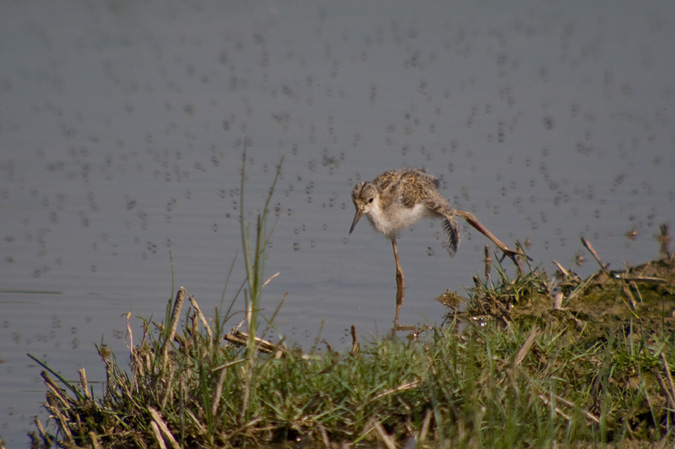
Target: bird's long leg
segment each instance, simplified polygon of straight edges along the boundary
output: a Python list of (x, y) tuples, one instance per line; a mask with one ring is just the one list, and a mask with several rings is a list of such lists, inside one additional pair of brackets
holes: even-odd
[(509, 248), (486, 228), (478, 220), (471, 212), (455, 210), (454, 214), (465, 219), (468, 223), (484, 235), (499, 247), (500, 250), (518, 266), (519, 266), (515, 256), (528, 257), (520, 250), (516, 251)]
[(396, 281), (397, 285), (396, 302), (396, 311), (394, 321), (394, 327), (397, 328), (401, 306), (403, 305), (404, 299), (404, 294), (405, 284), (404, 275), (400, 265), (397, 248), (396, 239), (392, 237), (392, 245), (395, 258), (396, 266)]

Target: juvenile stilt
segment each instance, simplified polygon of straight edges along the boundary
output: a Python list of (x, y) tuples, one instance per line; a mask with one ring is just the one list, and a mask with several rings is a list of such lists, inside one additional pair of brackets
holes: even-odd
[(420, 169), (404, 169), (385, 172), (370, 182), (362, 182), (356, 185), (352, 192), (352, 198), (356, 211), (349, 233), (351, 234), (360, 218), (365, 215), (376, 230), (391, 239), (396, 265), (396, 277), (397, 287), (394, 329), (408, 328), (398, 324), (400, 312), (405, 296), (405, 280), (399, 259), (396, 238), (400, 231), (409, 227), (421, 218), (441, 218), (446, 235), (444, 246), (451, 256), (455, 255), (460, 239), (460, 232), (455, 217), (460, 216), (497, 245), (504, 254), (512, 259), (517, 266), (516, 256), (524, 256), (523, 252), (511, 250), (491, 233), (469, 212), (454, 210), (438, 191), (439, 180)]

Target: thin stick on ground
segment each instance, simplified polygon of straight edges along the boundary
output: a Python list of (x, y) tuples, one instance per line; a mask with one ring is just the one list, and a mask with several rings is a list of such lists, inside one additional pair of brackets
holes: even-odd
[(536, 339), (541, 333), (541, 331), (537, 325), (531, 331), (527, 339), (518, 352), (513, 362), (512, 368), (515, 369), (523, 360), (527, 354), (530, 350)]
[(489, 245), (485, 245), (484, 249), (484, 253), (485, 255), (484, 260), (485, 270), (484, 270), (486, 281), (490, 281), (491, 277), (490, 275), (491, 271), (492, 261), (491, 253)]
[(355, 325), (352, 324), (351, 326), (352, 346), (350, 351), (350, 355), (355, 355), (359, 353), (360, 349), (360, 343), (359, 343), (357, 338)]
[[(174, 449), (180, 449), (180, 446), (166, 424), (157, 410), (152, 407), (148, 407), (148, 410), (152, 418), (154, 425), (155, 423), (160, 430), (164, 440), (168, 440), (170, 445)], [(158, 443), (162, 440), (158, 437)]]
[(220, 372), (212, 400), (212, 408), (211, 412), (213, 417), (217, 416), (218, 409), (220, 404), (220, 401), (222, 396), (223, 386), (225, 381), (227, 377), (227, 367), (223, 367)]
[(563, 267), (560, 263), (555, 260), (552, 260), (552, 263), (555, 264), (558, 269), (562, 274), (564, 277), (568, 277), (570, 276), (570, 272)]
[(82, 368), (77, 370), (78, 374), (80, 378), (80, 384), (83, 392), (86, 398), (90, 400), (92, 399), (92, 397), (88, 387), (88, 383), (86, 375), (86, 372), (84, 368)]
[(325, 447), (325, 448), (330, 449), (332, 446), (327, 432), (324, 426), (319, 423), (317, 423), (317, 427), (323, 443)]
[(397, 449), (396, 445), (390, 435), (388, 435), (382, 425), (378, 420), (374, 419), (373, 422), (373, 427), (382, 441), (388, 449)]
[(158, 425), (153, 420), (150, 424), (151, 429), (154, 437), (155, 437), (155, 440), (161, 449), (167, 449), (167, 447), (163, 439), (160, 431)]
[(196, 300), (192, 294), (188, 298), (192, 306), (197, 313), (199, 318), (207, 333), (209, 337), (209, 341), (213, 341), (213, 333), (206, 319), (198, 305)]
[(45, 430), (40, 419), (36, 417), (35, 416), (34, 421), (38, 429), (38, 430), (40, 437), (43, 441), (47, 448), (52, 446), (52, 441), (49, 435)]
[(422, 426), (418, 435), (417, 441), (422, 444), (426, 440), (427, 436), (430, 426), (431, 420), (434, 414), (432, 409), (428, 408), (426, 411)]
[(661, 376), (657, 371), (657, 379), (672, 409), (675, 409), (675, 386), (669, 366), (664, 354), (660, 353), (660, 358), (662, 362), (663, 368), (665, 375), (665, 380)]
[[(586, 410), (580, 410), (583, 415), (585, 416), (589, 423), (600, 424), (600, 419)], [(578, 408), (575, 404), (559, 396), (554, 395), (555, 400), (570, 408)], [(555, 407), (554, 411), (560, 416), (567, 420), (571, 420), (572, 418), (561, 410), (559, 407)], [(538, 397), (544, 404), (548, 405), (552, 404), (550, 400), (547, 396), (543, 394), (539, 394)]]
[(594, 249), (590, 243), (589, 241), (582, 237), (581, 241), (585, 248), (589, 251), (596, 261), (601, 268), (601, 269), (605, 274), (609, 274), (608, 268), (607, 268), (609, 265), (602, 262), (598, 254)]
[(163, 359), (165, 362), (168, 360), (167, 355), (170, 344), (174, 337), (178, 326), (178, 322), (180, 317), (180, 313), (185, 297), (186, 289), (183, 287), (179, 287), (175, 300), (174, 305), (171, 316), (171, 321), (168, 335), (164, 342), (163, 351)]
[(89, 432), (89, 435), (91, 439), (92, 443), (93, 449), (100, 449), (101, 447), (99, 443), (98, 438), (95, 432), (91, 431), (93, 432)]
[(670, 259), (672, 255), (669, 247), (671, 238), (670, 237), (669, 225), (665, 223), (660, 226), (660, 232), (657, 238), (658, 243), (659, 241), (660, 247), (660, 252), (662, 256), (667, 259)]

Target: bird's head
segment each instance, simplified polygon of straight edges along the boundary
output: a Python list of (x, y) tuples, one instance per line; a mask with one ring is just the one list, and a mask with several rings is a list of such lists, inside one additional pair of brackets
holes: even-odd
[(349, 233), (351, 234), (357, 223), (364, 214), (368, 215), (372, 208), (376, 206), (378, 195), (378, 189), (371, 183), (361, 182), (355, 186), (352, 192), (352, 198), (356, 211)]

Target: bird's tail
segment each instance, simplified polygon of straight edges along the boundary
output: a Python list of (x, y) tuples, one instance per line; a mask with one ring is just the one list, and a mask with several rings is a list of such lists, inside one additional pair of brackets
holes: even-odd
[(444, 217), (443, 227), (447, 235), (447, 241), (444, 242), (444, 246), (450, 255), (450, 256), (454, 256), (459, 245), (461, 236), (459, 227), (456, 220), (454, 215), (448, 215)]

